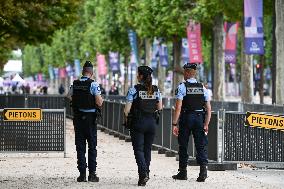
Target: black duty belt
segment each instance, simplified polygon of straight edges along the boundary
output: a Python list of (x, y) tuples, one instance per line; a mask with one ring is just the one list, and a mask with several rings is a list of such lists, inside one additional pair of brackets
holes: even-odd
[(191, 114), (205, 113), (203, 112), (205, 111), (196, 110), (182, 110), (182, 113)]

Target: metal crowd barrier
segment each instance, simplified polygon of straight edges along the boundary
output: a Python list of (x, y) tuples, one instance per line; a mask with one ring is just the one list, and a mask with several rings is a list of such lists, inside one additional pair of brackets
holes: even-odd
[(66, 128), (65, 109), (43, 109), (42, 116), (42, 120), (37, 122), (27, 121), (4, 121), (2, 113), (3, 109), (1, 109), (0, 120), (0, 153), (15, 152), (37, 152), (35, 153), (44, 152), (64, 152), (64, 157), (66, 157)]
[(0, 108), (33, 108), (52, 109), (63, 109), (65, 106), (65, 96), (55, 95), (26, 95), (22, 94), (24, 95), (0, 95)]
[(255, 161), (278, 162), (284, 162), (284, 132), (279, 130), (251, 127), (245, 126), (245, 113), (227, 112), (222, 112), (225, 116), (225, 120), (223, 129), (224, 137), (224, 143), (223, 141), (224, 149), (224, 161)]
[[(109, 131), (116, 133), (125, 137), (129, 137), (129, 131), (123, 125), (123, 112), (125, 104), (122, 102), (108, 101), (104, 101), (103, 110), (103, 118), (97, 123)], [(156, 133), (154, 141), (154, 145), (158, 147), (177, 154), (178, 150), (178, 142), (177, 137), (173, 136), (171, 122), (172, 124), (172, 114), (173, 112), (171, 108), (164, 108), (161, 114), (159, 124), (156, 129)], [(212, 117), (209, 128), (208, 139), (209, 140), (208, 153), (209, 159), (217, 161), (218, 156), (217, 151), (218, 153), (218, 117), (217, 113), (213, 112)], [(195, 157), (195, 151), (194, 142), (192, 136), (190, 136), (189, 144), (188, 148), (189, 156)]]

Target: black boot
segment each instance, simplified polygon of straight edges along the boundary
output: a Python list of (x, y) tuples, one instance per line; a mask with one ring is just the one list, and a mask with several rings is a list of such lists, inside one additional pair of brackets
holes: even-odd
[(86, 177), (86, 173), (84, 172), (85, 173), (81, 172), (80, 171), (80, 175), (77, 179), (77, 182), (87, 182)]
[(179, 169), (179, 171), (177, 175), (173, 175), (172, 178), (176, 180), (187, 180), (188, 179), (187, 176), (187, 172), (186, 168), (182, 168), (184, 169)]
[(150, 172), (151, 171), (147, 171), (147, 173), (146, 177), (147, 181), (151, 178), (149, 176)]
[(205, 180), (207, 177), (207, 166), (205, 165), (201, 165), (200, 167), (200, 171), (199, 176), (196, 181), (199, 182), (205, 182)]
[(139, 175), (138, 186), (145, 186), (148, 180), (149, 180), (149, 176), (148, 178), (147, 174), (143, 175)]
[(98, 178), (95, 172), (90, 172), (88, 177), (88, 181), (91, 182), (99, 182), (99, 176)]

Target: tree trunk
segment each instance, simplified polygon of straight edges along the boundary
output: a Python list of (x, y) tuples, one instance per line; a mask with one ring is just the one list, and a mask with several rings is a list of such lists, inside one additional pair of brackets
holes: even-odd
[(213, 46), (214, 50), (214, 86), (214, 90), (213, 88), (214, 94), (213, 93), (214, 100), (223, 101), (225, 98), (225, 68), (224, 53), (224, 49), (223, 44), (224, 46), (224, 41), (223, 32), (224, 34), (223, 27), (223, 15), (219, 16), (216, 16), (215, 21), (215, 25), (213, 29), (214, 31), (214, 42)]
[(162, 93), (163, 95), (164, 93), (164, 89), (165, 75), (165, 67), (162, 67), (160, 63), (159, 62), (158, 71), (158, 87)]
[(173, 97), (175, 95), (175, 91), (180, 82), (181, 82), (185, 79), (183, 79), (183, 74), (181, 72), (182, 69), (180, 65), (181, 50), (182, 44), (182, 40), (177, 37), (179, 36), (174, 36), (173, 41), (173, 68), (174, 72), (173, 73), (173, 84), (172, 93)]
[(272, 63), (271, 70), (272, 86), (272, 104), (275, 104), (276, 102), (276, 37), (275, 33), (276, 27), (276, 15), (275, 4), (274, 2), (273, 10), (273, 14), (272, 21), (273, 25), (272, 34), (273, 38), (272, 39)]
[(264, 69), (265, 61), (265, 57), (266, 56), (262, 55), (260, 57), (260, 79), (259, 88), (260, 104), (263, 104), (264, 102)]
[(145, 64), (146, 66), (150, 66), (151, 62), (151, 40), (148, 38), (146, 38), (145, 41)]
[(284, 103), (284, 64), (283, 65), (284, 57), (284, 24), (283, 26), (284, 20), (284, 1), (282, 0), (277, 0), (275, 1), (276, 21), (276, 28), (275, 32), (276, 38), (276, 104), (278, 104), (283, 105)]
[(247, 103), (252, 103), (253, 101), (253, 75), (252, 68), (253, 56), (251, 55), (243, 55), (243, 60), (241, 68), (241, 79), (242, 87), (241, 96), (242, 102)]
[[(253, 72), (252, 68), (253, 56), (244, 54), (244, 45), (245, 35), (244, 30), (240, 32), (242, 32), (241, 47), (242, 51), (241, 52), (241, 90), (240, 88), (241, 94), (241, 98), (242, 102), (247, 103), (252, 103), (253, 101)], [(242, 26), (241, 25), (240, 30), (242, 30)]]

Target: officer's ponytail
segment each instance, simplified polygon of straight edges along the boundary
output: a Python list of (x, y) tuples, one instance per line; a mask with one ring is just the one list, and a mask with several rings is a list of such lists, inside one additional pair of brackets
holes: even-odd
[(149, 74), (143, 76), (144, 78), (145, 87), (147, 88), (147, 94), (149, 95), (153, 95), (154, 91), (153, 92), (152, 81), (152, 76)]

